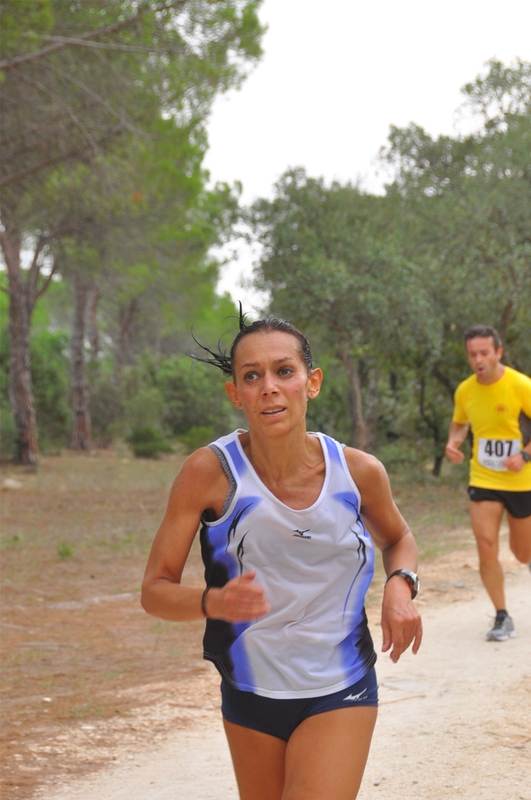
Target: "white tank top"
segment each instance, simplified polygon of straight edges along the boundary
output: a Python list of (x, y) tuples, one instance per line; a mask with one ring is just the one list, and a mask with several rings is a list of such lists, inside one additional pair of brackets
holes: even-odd
[(361, 497), (347, 466), (341, 444), (322, 433), (312, 434), (320, 439), (325, 461), (325, 478), (321, 493), (313, 505), (303, 510), (293, 509), (283, 503), (262, 483), (245, 454), (239, 440), (240, 431), (235, 431), (211, 444), (231, 481), (230, 501), (221, 518), (213, 522), (203, 518), (200, 537), (207, 586), (222, 586), (230, 579), (254, 569), (257, 582), (264, 587), (271, 609), (267, 615), (249, 622), (233, 623), (208, 619), (204, 639), (204, 657), (214, 662), (223, 677), (238, 689), (273, 698), (302, 698), (331, 694), (360, 680), (374, 664), (376, 658), (364, 608), (364, 599), (374, 572), (374, 546), (360, 514)]

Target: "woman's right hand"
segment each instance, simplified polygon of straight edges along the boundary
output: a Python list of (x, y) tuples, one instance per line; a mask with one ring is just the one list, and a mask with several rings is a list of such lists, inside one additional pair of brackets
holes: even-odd
[(244, 622), (263, 616), (269, 612), (270, 606), (263, 587), (255, 582), (256, 572), (251, 571), (241, 576), (232, 579), (224, 586), (219, 588), (215, 587), (210, 588), (205, 598), (205, 609), (209, 618), (220, 619), (230, 622)]

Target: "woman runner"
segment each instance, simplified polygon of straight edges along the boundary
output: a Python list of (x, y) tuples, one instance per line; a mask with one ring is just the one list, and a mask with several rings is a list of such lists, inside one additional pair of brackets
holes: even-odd
[[(285, 320), (270, 318), (247, 324), (240, 313), (240, 329), (228, 355), (221, 351), (205, 358), (231, 376), (225, 387), (233, 406), (244, 411), (248, 429), (235, 431), (189, 456), (173, 484), (165, 515), (154, 540), (143, 581), (142, 604), (149, 615), (176, 621), (207, 617), (203, 656), (215, 664), (221, 675), (222, 714), (241, 800), (354, 800), (358, 795), (377, 714), (376, 657), (363, 604), (374, 570), (374, 544), (381, 551), (387, 576), (382, 605), (383, 650), (395, 663), (410, 645), (416, 654), (422, 638), (421, 619), (412, 600), (418, 589), (416, 543), (393, 500), (386, 471), (376, 457), (342, 445), (326, 435), (306, 432), (306, 405), (319, 395), (323, 371), (313, 367), (309, 345), (303, 334)], [(182, 572), (199, 526), (207, 589), (203, 590), (180, 584)]]

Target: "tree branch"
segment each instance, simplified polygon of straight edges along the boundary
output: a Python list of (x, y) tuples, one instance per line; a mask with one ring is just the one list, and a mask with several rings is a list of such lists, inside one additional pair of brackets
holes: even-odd
[(445, 387), (452, 398), (453, 398), (455, 391), (455, 386), (449, 378), (443, 373), (441, 371), (437, 364), (433, 366), (432, 371), (433, 376)]
[(127, 118), (118, 112), (106, 101), (98, 94), (92, 90), (89, 86), (76, 79), (71, 75), (59, 68), (50, 64), (45, 63), (43, 66), (60, 75), (68, 81), (72, 83), (109, 112), (113, 116), (119, 119), (125, 128), (126, 128), (133, 133), (139, 133), (139, 131), (132, 125), (128, 122)]
[(54, 52), (74, 45), (78, 46), (82, 43), (86, 43), (90, 39), (110, 34), (127, 27), (136, 22), (143, 12), (139, 11), (136, 15), (128, 19), (113, 24), (104, 28), (98, 29), (81, 34), (75, 39), (65, 38), (61, 38), (52, 45), (41, 49), (32, 53), (28, 53), (13, 58), (0, 61), (0, 69), (5, 70), (10, 70), (22, 64), (41, 59)]
[(49, 274), (45, 279), (40, 289), (36, 292), (35, 299), (35, 304), (38, 299), (42, 296), (47, 289), (53, 278), (54, 274), (56, 274), (58, 267), (56, 262), (54, 260), (54, 264)]
[[(50, 40), (54, 43), (40, 50), (0, 61), (0, 70), (10, 70), (22, 64), (42, 59), (51, 53), (73, 46), (87, 46), (109, 48), (126, 51), (131, 50), (144, 51), (143, 48), (135, 48), (128, 45), (96, 45), (89, 40), (99, 37), (108, 35), (131, 26), (141, 19), (145, 13), (150, 12), (159, 13), (166, 10), (175, 9), (183, 5), (183, 0), (173, 0), (173, 2), (164, 2), (159, 5), (144, 3), (139, 6), (133, 16), (105, 27), (83, 33), (74, 38), (66, 37), (43, 36), (42, 40)], [(144, 50), (149, 52), (150, 48)]]
[(67, 46), (78, 46), (96, 49), (124, 52), (157, 53), (172, 53), (176, 52), (176, 48), (171, 50), (162, 50), (148, 46), (134, 45), (128, 45), (117, 43), (103, 43), (87, 41), (81, 39), (53, 36), (42, 36), (43, 40), (49, 40), (59, 43), (63, 42)]
[(50, 240), (48, 235), (44, 234), (41, 234), (37, 241), (32, 260), (28, 273), (27, 285), (28, 285), (27, 297), (28, 309), (28, 313), (30, 317), (36, 302), (37, 298), (36, 286), (42, 263), (39, 263), (39, 258), (41, 254)]
[[(18, 70), (14, 69), (12, 71), (18, 79), (29, 84), (34, 88), (53, 98), (59, 104), (85, 137), (91, 149), (96, 151), (97, 147), (90, 134), (85, 128), (70, 106), (66, 103), (54, 92), (39, 82), (29, 78)], [(69, 79), (75, 82), (69, 75)]]
[[(0, 188), (17, 182), (26, 178), (47, 167), (75, 157), (80, 157), (84, 151), (89, 150), (88, 146), (75, 148), (58, 156), (44, 160), (23, 171), (7, 177), (0, 179)], [(124, 127), (118, 126), (105, 135), (98, 138), (98, 145), (106, 140), (122, 133)]]

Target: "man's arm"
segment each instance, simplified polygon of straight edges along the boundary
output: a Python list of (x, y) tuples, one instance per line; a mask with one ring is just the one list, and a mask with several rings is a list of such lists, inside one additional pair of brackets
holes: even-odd
[[(509, 470), (515, 472), (520, 472), (526, 465), (531, 457), (531, 441), (521, 451), (504, 459), (501, 463)], [(521, 453), (527, 453), (528, 458), (524, 457)]]
[(452, 421), (449, 428), (448, 440), (445, 449), (445, 453), (448, 459), (454, 463), (460, 463), (464, 460), (465, 456), (459, 449), (460, 446), (465, 440), (469, 430), (469, 424), (460, 424)]
[(520, 452), (507, 457), (502, 463), (509, 471), (519, 472), (524, 469), (531, 457), (531, 381), (528, 377), (523, 375), (519, 378), (524, 382), (522, 402), (522, 409), (519, 416), (519, 425), (523, 438), (523, 448)]

